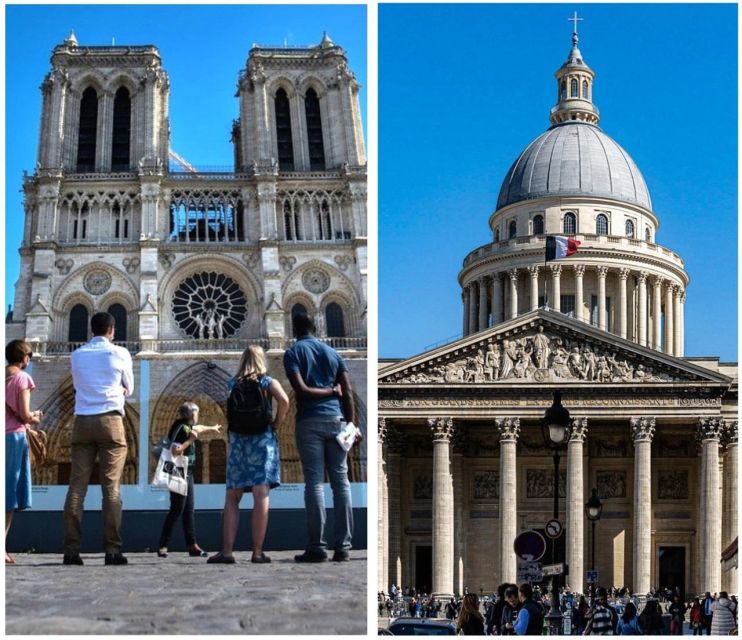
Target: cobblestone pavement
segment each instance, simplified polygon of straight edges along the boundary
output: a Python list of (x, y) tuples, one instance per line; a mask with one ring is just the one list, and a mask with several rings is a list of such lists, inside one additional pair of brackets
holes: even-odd
[(298, 564), (292, 560), (297, 551), (271, 551), (272, 564), (251, 564), (249, 552), (236, 552), (236, 565), (207, 565), (205, 559), (191, 558), (184, 552), (174, 552), (165, 560), (152, 553), (127, 553), (128, 566), (104, 566), (103, 554), (82, 554), (85, 566), (61, 566), (61, 555), (39, 554), (15, 554), (17, 564), (6, 568), (6, 634), (363, 634), (367, 633), (367, 556), (365, 550), (352, 551), (352, 561), (342, 563)]

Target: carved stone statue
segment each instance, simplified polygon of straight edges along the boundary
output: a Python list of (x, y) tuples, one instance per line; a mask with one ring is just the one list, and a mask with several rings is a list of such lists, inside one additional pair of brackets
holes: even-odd
[(487, 379), (491, 381), (495, 381), (499, 379), (499, 374), (501, 359), (501, 355), (497, 344), (489, 343), (485, 357), (485, 374)]
[(545, 335), (543, 326), (539, 326), (538, 331), (533, 338), (533, 354), (537, 369), (547, 369), (549, 365), (550, 345), (550, 341), (547, 335)]
[(217, 314), (218, 319), (217, 322), (217, 337), (222, 340), (225, 336), (224, 333), (224, 326), (226, 319), (226, 314)]
[(204, 333), (205, 329), (205, 324), (201, 314), (197, 314), (194, 318), (198, 328), (197, 339), (204, 339), (205, 337)]
[(208, 329), (208, 336), (211, 340), (215, 338), (215, 331), (217, 324), (215, 317), (215, 313), (213, 309), (208, 309), (206, 317), (206, 325)]

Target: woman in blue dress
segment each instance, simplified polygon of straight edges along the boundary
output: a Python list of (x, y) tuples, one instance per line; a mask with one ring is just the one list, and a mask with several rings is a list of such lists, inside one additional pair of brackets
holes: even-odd
[(251, 520), (253, 548), (251, 562), (256, 563), (268, 563), (271, 559), (262, 551), (268, 520), (270, 489), (280, 486), (280, 467), (279, 446), (274, 426), (282, 423), (288, 411), (289, 400), (280, 383), (268, 376), (265, 355), (261, 347), (251, 345), (243, 353), (237, 375), (231, 382), (232, 387), (240, 377), (258, 381), (261, 391), (267, 391), (277, 403), (276, 415), (264, 433), (256, 435), (244, 435), (229, 431), (229, 451), (226, 473), (226, 496), (223, 520), (223, 543), (221, 551), (208, 559), (208, 563), (234, 564), (235, 560), (233, 554), (234, 543), (239, 525), (239, 503), (245, 491), (252, 491), (254, 505)]

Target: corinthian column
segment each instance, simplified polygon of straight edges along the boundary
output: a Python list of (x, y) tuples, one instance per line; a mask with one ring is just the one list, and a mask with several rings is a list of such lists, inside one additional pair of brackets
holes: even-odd
[[(726, 423), (724, 437), (726, 448), (724, 459), (723, 497), (724, 501), (723, 508), (723, 528), (722, 547), (726, 548), (738, 535), (738, 423), (736, 420)], [(722, 575), (722, 587), (730, 593), (737, 589), (737, 568), (731, 568)]]
[(566, 523), (566, 561), (570, 571), (569, 583), (573, 592), (583, 593), (584, 563), (584, 524), (583, 511), (584, 499), (583, 446), (587, 433), (587, 418), (573, 419), (567, 454)]
[(388, 518), (388, 488), (386, 451), (384, 445), (387, 438), (386, 418), (380, 417), (378, 421), (378, 453), (377, 472), (378, 476), (377, 487), (377, 532), (378, 536), (377, 545), (377, 590), (389, 593), (388, 559), (388, 543), (389, 539)]
[(722, 533), (720, 507), (719, 448), (724, 426), (724, 420), (719, 417), (699, 420), (698, 437), (701, 444), (701, 490), (700, 511), (698, 521), (700, 525), (699, 547), (701, 556), (700, 577), (700, 591), (709, 591), (713, 593), (721, 589), (721, 571), (720, 562)]
[(517, 288), (518, 280), (518, 269), (510, 269), (508, 273), (510, 280), (510, 318), (516, 318), (518, 311), (518, 292)]
[(666, 289), (665, 302), (665, 347), (664, 351), (666, 354), (673, 355), (674, 351), (673, 341), (674, 333), (673, 308), (673, 285), (668, 282)]
[(658, 277), (652, 278), (653, 306), (653, 312), (652, 347), (656, 350), (660, 350), (662, 341), (661, 330), (661, 290), (663, 279)]
[(598, 283), (598, 328), (605, 331), (607, 326), (606, 319), (606, 277), (608, 268), (604, 266), (597, 267)]
[(517, 533), (517, 522), (516, 447), (520, 429), (520, 422), (518, 418), (495, 419), (495, 424), (499, 434), (500, 448), (500, 492), (499, 515), (500, 568), (498, 582), (504, 582), (515, 583), (517, 576), (517, 560), (513, 547), (513, 543)]
[(627, 279), (631, 270), (625, 268), (621, 268), (618, 273), (619, 279), (619, 321), (620, 325), (619, 332), (620, 337), (625, 338), (627, 337)]
[(494, 273), (492, 277), (492, 320), (493, 326), (503, 321), (503, 310), (502, 273)]
[(651, 444), (655, 430), (655, 419), (651, 417), (631, 418), (632, 438), (635, 446), (634, 469), (634, 533), (633, 584), (633, 591), (639, 594), (645, 594), (649, 591), (651, 583)]
[(488, 312), (487, 297), (487, 283), (488, 277), (483, 276), (478, 279), (479, 293), (479, 306), (478, 329), (480, 331), (487, 329)]
[(585, 321), (584, 312), (584, 302), (583, 279), (585, 269), (585, 265), (574, 265), (575, 277), (575, 310), (576, 320)]
[(468, 335), (468, 327), (469, 305), (469, 292), (468, 287), (464, 287), (462, 291), (463, 315), (463, 322), (462, 335), (464, 336)]
[(673, 339), (674, 351), (674, 355), (678, 357), (683, 355), (682, 335), (681, 316), (680, 304), (681, 292), (680, 287), (675, 287), (673, 293), (673, 303), (674, 327)]
[(475, 293), (475, 282), (469, 283), (469, 307), (468, 330), (467, 334), (471, 334), (477, 332), (477, 323), (478, 319), (477, 308), (477, 299)]
[(454, 433), (452, 418), (434, 418), (428, 420), (433, 440), (433, 470), (432, 561), (432, 593), (441, 597), (453, 595), (454, 579), (454, 497), (450, 450), (450, 443)]
[(643, 346), (647, 346), (647, 298), (646, 281), (648, 274), (643, 271), (638, 274), (637, 278), (639, 287), (638, 314), (638, 324), (639, 344)]
[(403, 444), (403, 435), (387, 420), (385, 445), (386, 451), (387, 500), (388, 552), (389, 559), (388, 568), (389, 581), (399, 587), (403, 586), (402, 563), (401, 552), (402, 548), (401, 511), (401, 470), (400, 461)]
[(453, 487), (454, 495), (454, 579), (455, 591), (460, 594), (464, 594), (464, 568), (466, 555), (465, 532), (465, 512), (464, 508), (465, 496), (464, 450), (465, 442), (463, 431), (460, 429), (455, 432), (451, 442), (452, 452)]
[(561, 290), (560, 286), (561, 282), (560, 278), (562, 266), (561, 264), (552, 264), (550, 265), (552, 281), (552, 292), (553, 300), (551, 306), (551, 308), (557, 311), (561, 311)]
[(530, 310), (534, 311), (538, 309), (538, 282), (539, 266), (537, 265), (527, 267), (530, 275)]

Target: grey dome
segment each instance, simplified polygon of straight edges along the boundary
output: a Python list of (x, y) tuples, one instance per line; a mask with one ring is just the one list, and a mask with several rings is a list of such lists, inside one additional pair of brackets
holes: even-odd
[(552, 196), (599, 196), (639, 205), (651, 211), (651, 200), (643, 176), (629, 155), (611, 138), (594, 125), (583, 122), (567, 122), (552, 127), (532, 142), (519, 156), (509, 170), (503, 183), (498, 198), (497, 209), (521, 201)]

